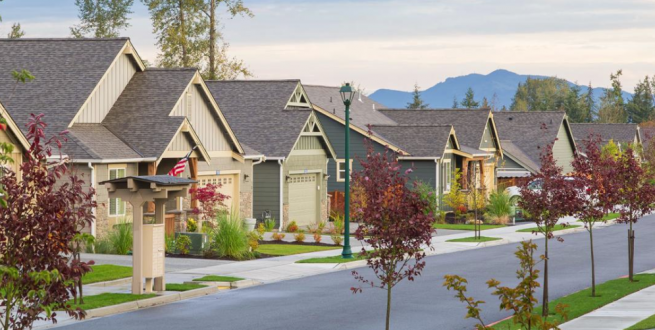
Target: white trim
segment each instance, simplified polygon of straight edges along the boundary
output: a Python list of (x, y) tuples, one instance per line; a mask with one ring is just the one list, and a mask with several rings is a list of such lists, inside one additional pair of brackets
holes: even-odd
[(283, 231), (283, 196), (285, 180), (284, 179), (284, 174), (283, 169), (284, 159), (279, 159), (278, 163), (280, 167), (279, 178), (279, 184), (280, 186), (279, 191), (280, 195), (279, 200), (279, 231)]
[[(242, 157), (246, 160), (253, 160), (258, 159), (260, 163), (263, 161), (267, 160), (265, 159), (271, 159), (269, 158), (268, 158), (263, 155), (250, 155)], [(254, 164), (252, 165), (256, 165), (258, 164)]]
[[(341, 178), (341, 171), (339, 167), (339, 164), (344, 164), (345, 166), (345, 159), (337, 159), (336, 158), (335, 163), (336, 182), (345, 182), (345, 177)], [(349, 165), (350, 175), (352, 175), (353, 168), (352, 163), (353, 165), (353, 159), (349, 159), (350, 167)], [(345, 168), (343, 171), (345, 172)]]
[[(95, 167), (90, 161), (87, 165), (88, 167), (91, 171), (91, 187), (95, 192), (96, 186), (96, 174)], [(93, 218), (94, 218), (91, 224), (91, 235), (95, 237), (96, 237), (97, 217), (97, 207), (93, 207), (92, 210)], [(94, 202), (97, 201), (97, 193), (92, 194), (92, 199)]]
[[(445, 179), (443, 192), (445, 193), (449, 193), (452, 185), (452, 181), (453, 179), (452, 174), (453, 172), (452, 163), (450, 159), (443, 159), (442, 161), (442, 165), (448, 164), (449, 170), (449, 174), (448, 172), (449, 178)], [(447, 183), (450, 181), (450, 184)], [(445, 172), (442, 174), (446, 174)]]
[(296, 170), (292, 171), (289, 171), (289, 175), (298, 175), (307, 174), (320, 173), (323, 171), (321, 170)]
[(400, 156), (396, 158), (399, 160), (434, 160), (436, 161), (440, 159), (442, 157), (420, 157), (404, 156)]
[(199, 171), (197, 175), (199, 176), (204, 175), (202, 176), (215, 175), (226, 175), (235, 174), (239, 174), (242, 172), (239, 170), (217, 170), (213, 171)]
[[(310, 109), (312, 108), (312, 105), (307, 94), (299, 81), (291, 96), (289, 98), (285, 106), (285, 110), (290, 106), (300, 107)], [(297, 102), (293, 102), (291, 101), (298, 91), (300, 92), (300, 96), (304, 96), (306, 103)]]
[[(108, 202), (107, 213), (108, 217), (114, 218), (117, 217), (125, 216), (126, 214), (127, 205), (126, 202), (119, 198), (109, 198)], [(127, 170), (127, 164), (119, 164), (113, 167), (108, 167), (108, 178), (111, 179), (111, 171), (115, 171), (122, 170), (124, 171), (124, 177), (128, 177)], [(111, 214), (111, 207), (112, 199), (116, 200), (120, 200), (124, 205), (122, 213), (118, 213), (120, 208), (117, 203), (116, 208), (117, 214)], [(115, 178), (123, 178), (118, 176), (118, 171)]]

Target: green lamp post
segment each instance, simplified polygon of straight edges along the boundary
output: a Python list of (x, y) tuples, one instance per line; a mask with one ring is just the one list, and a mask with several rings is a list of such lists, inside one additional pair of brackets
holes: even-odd
[(348, 82), (345, 85), (341, 87), (340, 92), (342, 100), (345, 106), (345, 183), (345, 196), (344, 215), (345, 221), (344, 244), (342, 254), (342, 258), (347, 259), (353, 258), (350, 243), (350, 174), (350, 152), (349, 148), (350, 118), (350, 112), (349, 108), (356, 92)]

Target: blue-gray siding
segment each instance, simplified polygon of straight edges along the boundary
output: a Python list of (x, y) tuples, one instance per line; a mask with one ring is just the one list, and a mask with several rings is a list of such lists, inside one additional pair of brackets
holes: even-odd
[(254, 217), (259, 220), (263, 220), (263, 216), (264, 212), (269, 211), (272, 217), (274, 217), (278, 225), (281, 218), (280, 209), (280, 189), (279, 184), (280, 166), (277, 161), (268, 161), (254, 166), (253, 169), (254, 180), (253, 178), (253, 205)]

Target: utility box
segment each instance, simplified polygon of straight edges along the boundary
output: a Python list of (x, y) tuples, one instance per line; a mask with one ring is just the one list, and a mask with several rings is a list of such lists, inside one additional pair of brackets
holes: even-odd
[(165, 224), (143, 224), (143, 276), (146, 278), (156, 278), (164, 275), (165, 247)]

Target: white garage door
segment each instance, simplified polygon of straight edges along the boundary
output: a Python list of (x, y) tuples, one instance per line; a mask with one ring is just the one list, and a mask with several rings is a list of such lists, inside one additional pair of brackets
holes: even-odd
[(289, 184), (289, 221), (295, 221), (301, 227), (316, 223), (318, 214), (318, 204), (317, 200), (318, 194), (316, 178), (316, 174), (309, 174), (307, 175), (292, 175)]
[(207, 175), (199, 176), (198, 179), (200, 187), (203, 187), (208, 184), (221, 185), (221, 186), (218, 190), (220, 193), (231, 197), (224, 201), (225, 207), (228, 211), (232, 211), (232, 206), (238, 207), (238, 198), (237, 185), (236, 181), (237, 175), (235, 174), (228, 174), (224, 175)]

